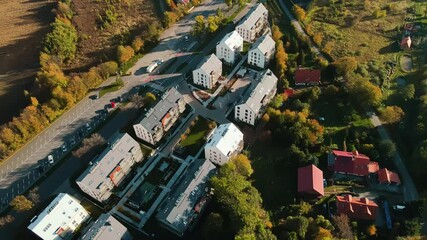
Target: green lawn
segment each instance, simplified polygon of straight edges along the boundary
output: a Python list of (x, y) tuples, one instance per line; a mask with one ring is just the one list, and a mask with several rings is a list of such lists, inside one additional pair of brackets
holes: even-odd
[(226, 23), (231, 23), (234, 19), (246, 6), (245, 4), (241, 6), (235, 11), (235, 12), (226, 19)]
[(102, 88), (99, 92), (99, 97), (101, 97), (110, 92), (114, 92), (120, 89), (123, 85), (124, 84), (119, 84), (113, 83), (115, 84), (109, 85), (107, 86)]
[(199, 117), (196, 121), (194, 125), (195, 126), (190, 127), (190, 132), (185, 139), (180, 142), (179, 146), (186, 149), (186, 152), (190, 155), (194, 156), (200, 149), (205, 142), (205, 141), (204, 137), (208, 134), (210, 121), (202, 117)]

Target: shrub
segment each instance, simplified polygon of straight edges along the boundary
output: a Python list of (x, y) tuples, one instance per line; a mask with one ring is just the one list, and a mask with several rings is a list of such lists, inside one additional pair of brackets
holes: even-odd
[(386, 10), (382, 10), (378, 9), (373, 12), (373, 16), (378, 19), (379, 18), (381, 18), (386, 17), (387, 13)]
[(125, 46), (119, 45), (117, 49), (117, 57), (120, 64), (122, 64), (128, 61), (133, 57), (135, 52), (134, 51), (131, 46)]
[(132, 47), (135, 52), (138, 52), (142, 50), (144, 46), (144, 42), (140, 37), (136, 37), (133, 41), (132, 43)]
[(74, 27), (71, 23), (61, 21), (57, 18), (54, 23), (51, 24), (53, 31), (47, 34), (43, 42), (43, 52), (44, 52), (50, 55), (56, 55), (62, 62), (74, 59), (76, 50), (76, 46), (78, 38), (76, 29)]
[(10, 202), (10, 206), (15, 210), (19, 212), (26, 211), (30, 210), (34, 205), (33, 203), (24, 196), (22, 195), (18, 195)]

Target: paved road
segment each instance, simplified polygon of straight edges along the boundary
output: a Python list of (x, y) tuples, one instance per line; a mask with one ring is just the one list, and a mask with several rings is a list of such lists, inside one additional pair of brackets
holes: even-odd
[(312, 52), (313, 52), (320, 58), (327, 60), (317, 47), (315, 43), (312, 41), (311, 37), (308, 36), (305, 31), (301, 25), (298, 20), (295, 19), (295, 18), (284, 2), (282, 2), (286, 0), (279, 0), (277, 1), (284, 12), (289, 19), (291, 23), (294, 27), (299, 33), (304, 38), (308, 39), (308, 43)]
[[(108, 93), (102, 97), (96, 100), (92, 100), (89, 96), (85, 98), (73, 108), (63, 115), (49, 127), (28, 143), (0, 166), (0, 209), (4, 210), (10, 200), (15, 196), (24, 192), (42, 175), (40, 167), (41, 165), (45, 172), (50, 166), (46, 163), (47, 155), (52, 154), (56, 162), (71, 149), (70, 142), (72, 138), (77, 141), (83, 137), (89, 132), (85, 125), (86, 123), (90, 124), (91, 132), (99, 122), (101, 122), (103, 117), (101, 113), (105, 106), (109, 104), (110, 100), (120, 96), (127, 97), (135, 87), (153, 79), (153, 77), (145, 73), (145, 68), (154, 60), (159, 59), (163, 59), (166, 63), (181, 54), (182, 49), (187, 47), (195, 41), (190, 38), (190, 41), (186, 42), (183, 36), (188, 34), (194, 21), (194, 17), (199, 14), (206, 15), (214, 13), (219, 8), (225, 8), (226, 6), (223, 1), (217, 0), (206, 0), (204, 4), (196, 8), (185, 18), (164, 32), (161, 36), (159, 45), (139, 60), (136, 64), (130, 71), (135, 74), (123, 77), (126, 86), (113, 93)], [(102, 86), (108, 85), (115, 81), (115, 76), (106, 81)], [(62, 152), (61, 145), (66, 145), (67, 152)]]
[[(408, 171), (405, 164), (402, 159), (399, 153), (397, 151), (394, 157), (393, 156), (393, 161), (403, 182), (404, 196), (404, 200), (407, 202), (413, 201), (418, 199), (419, 198), (417, 190), (411, 176)], [(382, 124), (378, 117), (374, 114), (370, 114), (370, 120), (373, 126), (376, 127), (379, 134), (382, 140), (392, 140), (387, 130)]]

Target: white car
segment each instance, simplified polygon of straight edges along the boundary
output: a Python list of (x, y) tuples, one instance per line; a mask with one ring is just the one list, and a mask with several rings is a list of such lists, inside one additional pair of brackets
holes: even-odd
[(65, 144), (61, 146), (62, 152), (65, 152), (63, 153), (67, 152), (67, 148)]
[(54, 162), (54, 159), (52, 155), (48, 155), (47, 160), (48, 158), (48, 163), (51, 164), (55, 163)]
[(87, 123), (85, 124), (87, 131), (90, 131), (91, 129), (91, 125), (90, 127), (89, 123)]

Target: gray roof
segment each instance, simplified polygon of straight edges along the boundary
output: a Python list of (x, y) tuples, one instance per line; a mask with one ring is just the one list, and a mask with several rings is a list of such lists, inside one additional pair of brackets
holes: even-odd
[(130, 157), (132, 148), (139, 149), (140, 147), (139, 143), (132, 138), (129, 134), (125, 133), (126, 134), (118, 134), (109, 139), (110, 144), (101, 154), (97, 156), (92, 166), (84, 171), (75, 182), (80, 182), (90, 189), (95, 192), (100, 190), (98, 188), (109, 176), (109, 175), (122, 159), (126, 159)]
[(113, 217), (108, 214), (102, 214), (94, 223), (90, 228), (81, 238), (81, 240), (131, 240), (132, 238), (126, 227)]
[(155, 133), (154, 128), (160, 124), (163, 117), (168, 113), (170, 109), (174, 107), (178, 100), (182, 98), (182, 95), (175, 89), (177, 88), (170, 88), (168, 91), (163, 94), (159, 102), (149, 110), (139, 124), (140, 124), (146, 129), (150, 132), (150, 131)]
[(222, 63), (215, 54), (210, 54), (212, 55), (207, 56), (200, 62), (196, 68), (197, 71), (197, 69), (201, 69), (207, 74), (209, 74), (214, 71), (218, 71), (220, 65), (221, 67)]
[(202, 159), (198, 159), (189, 166), (187, 171), (170, 193), (168, 198), (162, 204), (158, 211), (156, 218), (173, 229), (178, 233), (184, 234), (192, 218), (197, 213), (193, 210), (203, 197), (208, 195), (209, 191), (207, 183), (210, 178), (216, 173), (216, 168), (210, 161)]
[(258, 113), (262, 106), (262, 101), (267, 94), (273, 89), (277, 87), (276, 86), (278, 80), (277, 78), (270, 69), (266, 69), (268, 70), (263, 71), (258, 79), (254, 79), (255, 82), (251, 84), (251, 89), (249, 89), (248, 93), (251, 93), (245, 95), (242, 100), (242, 103), (246, 103), (246, 104), (253, 112)]
[(258, 49), (262, 52), (261, 53), (265, 55), (267, 53), (275, 49), (275, 43), (274, 41), (269, 34), (266, 34), (257, 39), (257, 40), (251, 48), (250, 50)]
[(237, 27), (244, 26), (247, 28), (249, 28), (253, 26), (263, 15), (265, 12), (269, 12), (268, 11), (264, 6), (262, 3), (258, 3), (258, 4), (251, 8), (251, 9), (246, 15), (246, 16)]

